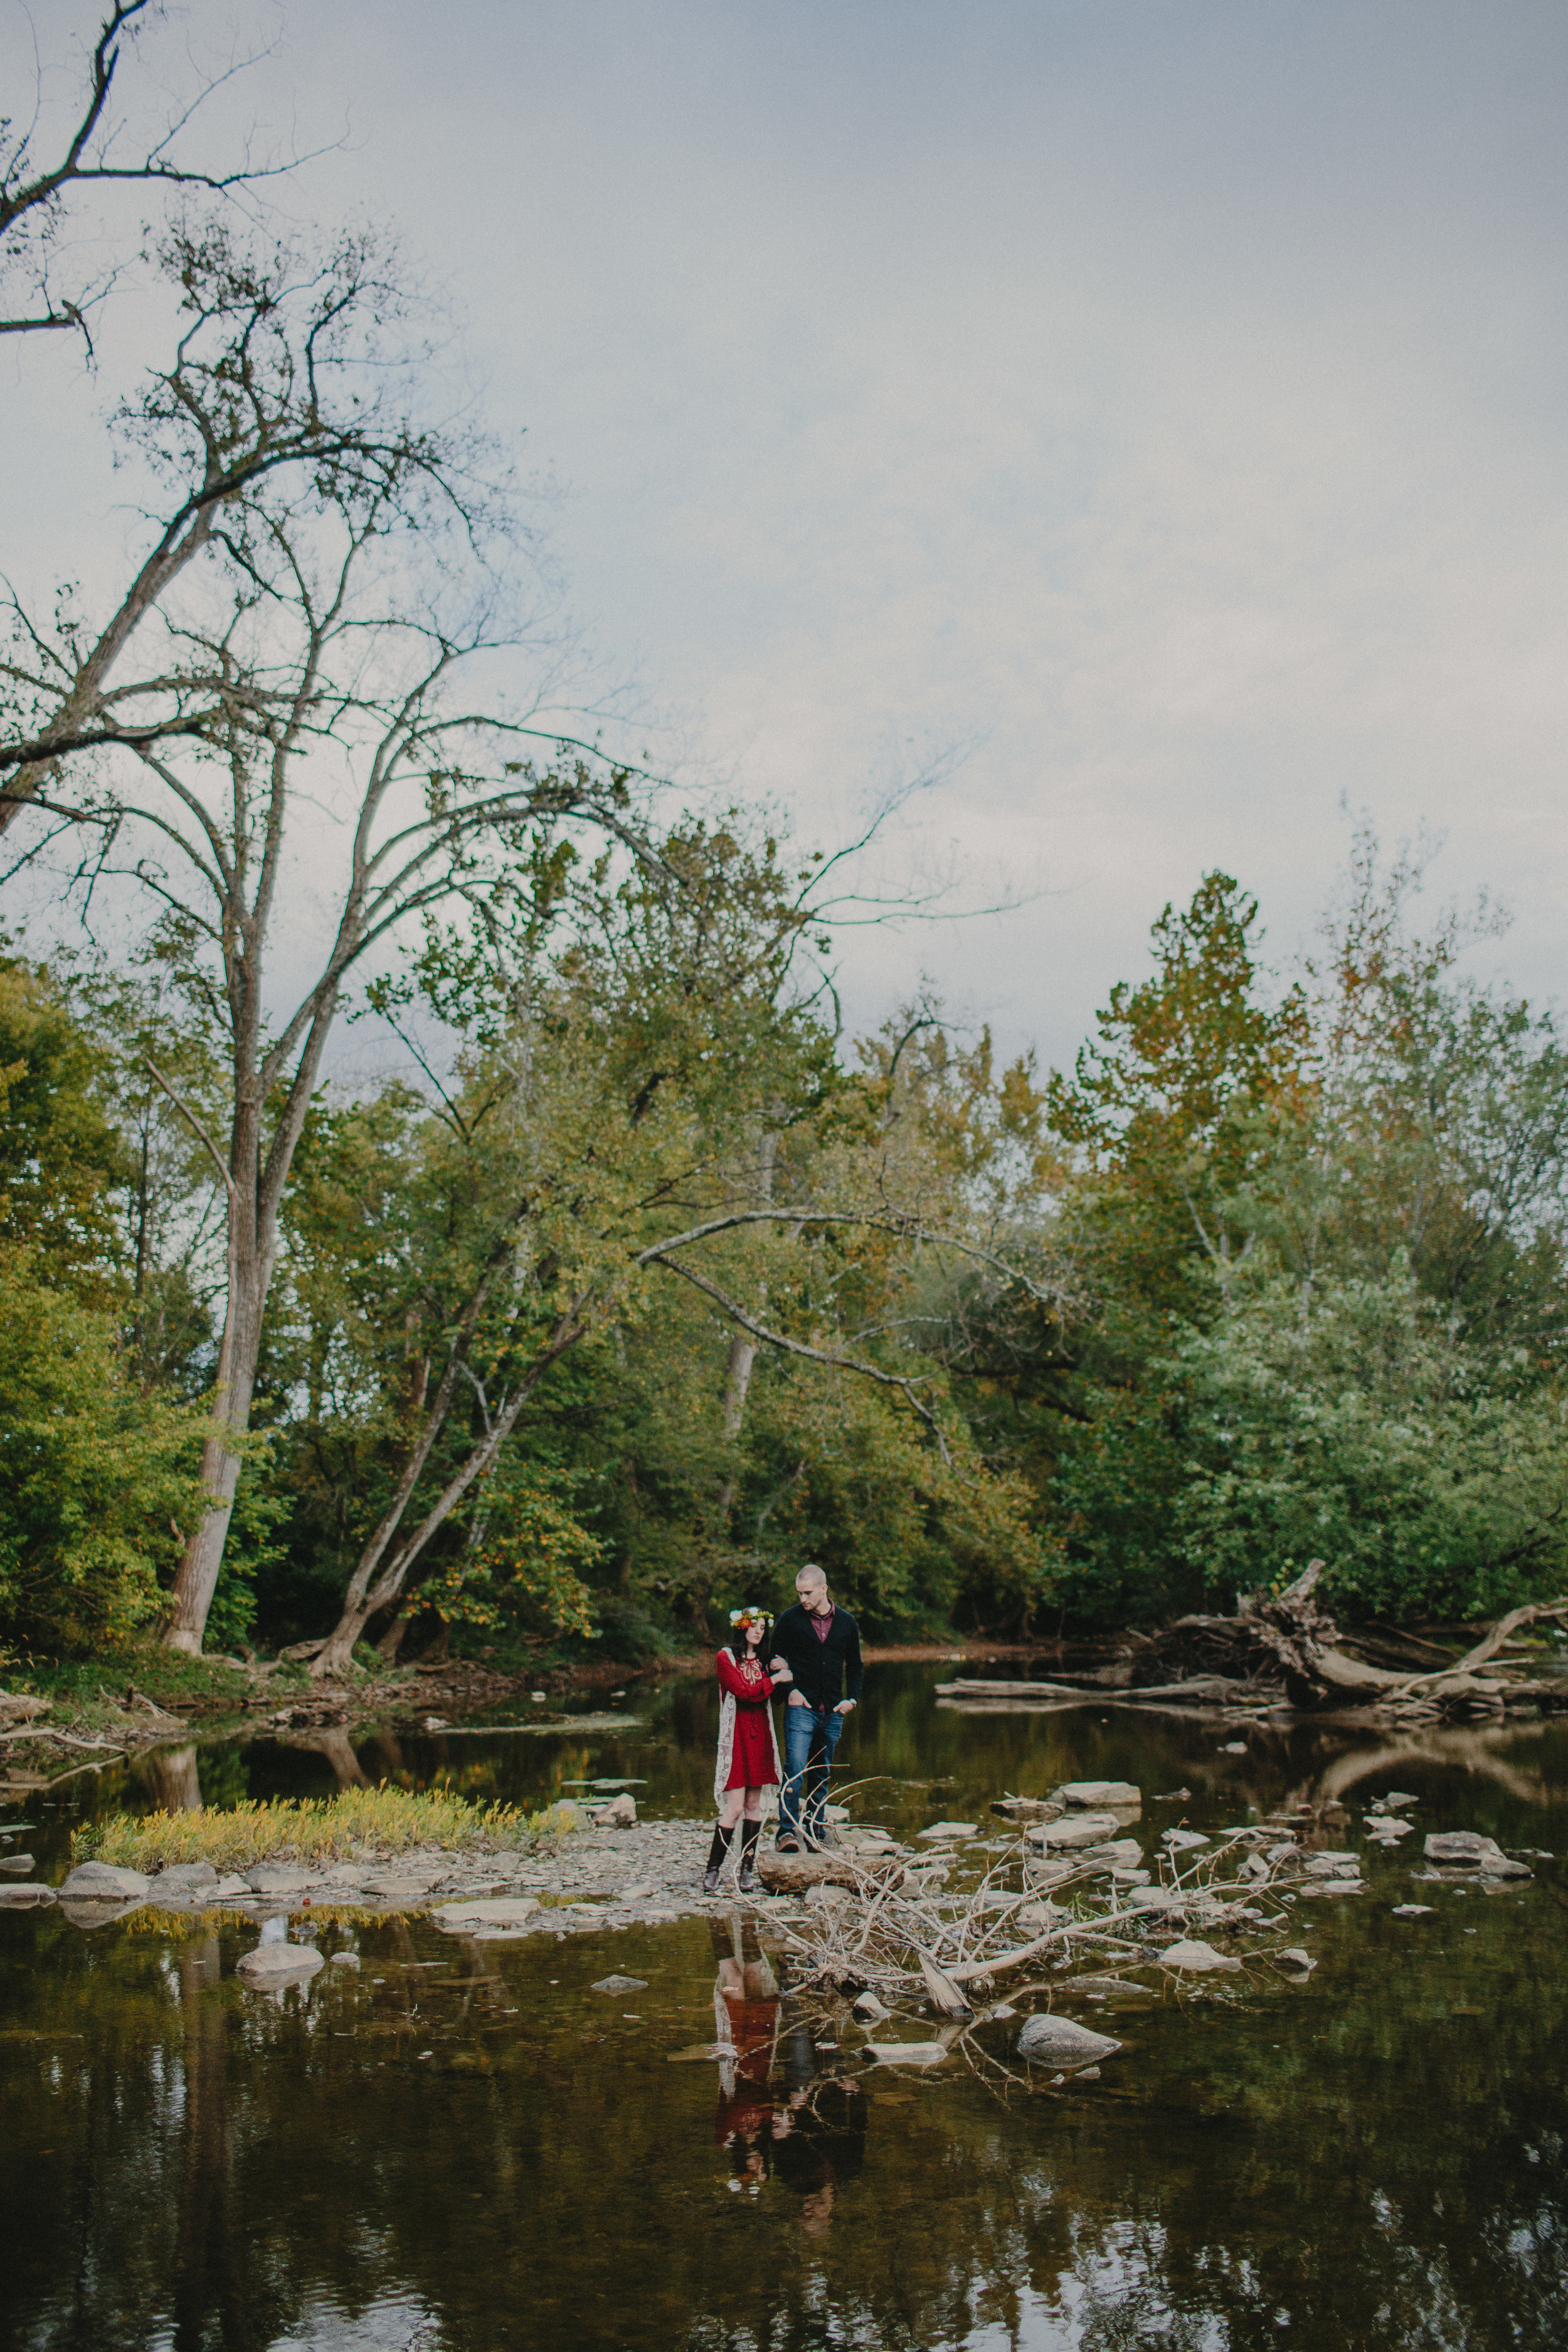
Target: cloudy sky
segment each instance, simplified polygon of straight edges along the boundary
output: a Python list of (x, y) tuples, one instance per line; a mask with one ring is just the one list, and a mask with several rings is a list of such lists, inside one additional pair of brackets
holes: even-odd
[[(1005, 916), (855, 934), (843, 949), (850, 1011), (868, 1024), (930, 971), (963, 1015), (1068, 1057), (1113, 979), (1142, 969), (1150, 919), (1218, 864), (1256, 888), (1280, 952), (1305, 939), (1363, 810), (1390, 842), (1426, 822), (1446, 834), (1438, 892), (1494, 885), (1517, 913), (1501, 961), (1532, 993), (1564, 989), (1568, 350), (1564, 317), (1568, 13), (1559, 5), (1451, 5), (1439, 0), (287, 0), (278, 52), (244, 82), (243, 105), (307, 144), (348, 135), (287, 197), (299, 215), (364, 208), (396, 222), (452, 296), (490, 415), (556, 483), (546, 523), (571, 606), (607, 678), (637, 682), (640, 735), (697, 782), (784, 802), (807, 839), (832, 845), (888, 780), (957, 754), (888, 842), (882, 881), (953, 877), (973, 904), (1010, 892), (1029, 901)], [(10, 351), (0, 386), (27, 476), (9, 561), (93, 565), (114, 491), (79, 472), (80, 421), (97, 399), (64, 352)], [(64, 12), (0, 0), (0, 63), (14, 82)], [(184, 12), (193, 39), (234, 16), (197, 4)]]

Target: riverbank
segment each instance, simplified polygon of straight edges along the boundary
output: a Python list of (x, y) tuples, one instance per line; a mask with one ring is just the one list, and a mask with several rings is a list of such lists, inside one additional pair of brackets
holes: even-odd
[[(539, 1730), (585, 1727), (579, 1702), (602, 1691), (612, 1708), (679, 1675), (711, 1673), (711, 1652), (672, 1654), (634, 1664), (605, 1659), (503, 1672), (483, 1661), (458, 1658), (364, 1672), (347, 1684), (312, 1681), (306, 1662), (292, 1657), (250, 1662), (222, 1656), (191, 1659), (150, 1643), (123, 1648), (102, 1660), (11, 1674), (9, 1689), (0, 1691), (0, 1787), (19, 1794), (47, 1790), (79, 1775), (169, 1743), (338, 1729), (430, 1730), (511, 1709)], [(866, 1664), (984, 1663), (1059, 1657), (1059, 1645), (966, 1642), (868, 1645)]]

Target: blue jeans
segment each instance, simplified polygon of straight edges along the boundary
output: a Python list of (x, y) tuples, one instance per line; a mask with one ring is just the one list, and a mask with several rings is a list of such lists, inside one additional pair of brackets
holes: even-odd
[(793, 1833), (815, 1839), (823, 1825), (833, 1755), (847, 1719), (832, 1708), (820, 1715), (809, 1707), (786, 1706), (784, 1710), (785, 1777), (779, 1798), (779, 1835)]

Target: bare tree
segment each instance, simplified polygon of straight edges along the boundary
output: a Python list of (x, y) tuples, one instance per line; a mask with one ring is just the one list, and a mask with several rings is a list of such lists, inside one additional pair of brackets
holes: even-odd
[(248, 580), (247, 540), (268, 497), (395, 493), (404, 513), (417, 489), (475, 521), (474, 447), (437, 440), (409, 421), (411, 355), (399, 338), (411, 311), (392, 250), (370, 231), (346, 232), (323, 252), (283, 243), (258, 258), (223, 220), (176, 228), (160, 250), (164, 273), (181, 290), (181, 332), (173, 362), (119, 412), (121, 433), (167, 493), (162, 512), (149, 518), (154, 539), (106, 617), (90, 622), (64, 596), (47, 617), (7, 591), (12, 647), (0, 667), (10, 725), (0, 736), (0, 835), (29, 803), (40, 806), (67, 829), (106, 813), (79, 796), (67, 805), (45, 796), (62, 762), (98, 751), (151, 751), (155, 746), (222, 733), (243, 689), (229, 653), (213, 668), (182, 663), (160, 642), (136, 677), (118, 676), (129, 648), (198, 557), (226, 553)]
[(234, 191), (294, 168), (295, 158), (259, 163), (247, 157), (227, 171), (199, 166), (184, 153), (185, 138), (195, 115), (221, 87), (258, 60), (260, 50), (233, 58), (223, 70), (198, 78), (195, 92), (139, 144), (127, 140), (126, 126), (115, 111), (115, 81), (125, 58), (147, 26), (163, 16), (161, 0), (114, 0), (85, 66), (83, 89), (68, 124), (47, 157), (39, 152), (37, 109), (25, 129), (10, 118), (0, 118), (0, 279), (19, 283), (14, 297), (0, 289), (0, 335), (70, 331), (82, 335), (90, 354), (89, 317), (111, 289), (117, 273), (113, 266), (76, 280), (68, 293), (56, 283), (55, 257), (71, 199), (83, 191), (109, 184)]
[[(199, 1652), (236, 1490), (278, 1248), (279, 1204), (346, 985), (414, 919), (456, 898), (503, 902), (530, 826), (582, 821), (636, 845), (628, 779), (580, 753), (539, 769), (526, 762), (531, 720), (458, 707), (453, 688), (466, 663), (518, 642), (508, 603), (509, 510), (485, 485), (486, 451), (469, 433), (419, 425), (384, 380), (383, 331), (402, 297), (370, 239), (347, 239), (319, 263), (288, 248), (248, 257), (221, 225), (172, 244), (189, 322), (175, 358), (132, 417), (148, 454), (181, 491), (139, 587), (75, 662), (70, 624), (51, 632), (13, 605), (32, 665), (11, 664), (11, 679), (58, 708), (101, 714), (100, 759), (67, 767), (23, 856), (36, 865), (64, 826), (89, 842), (66, 877), (85, 902), (129, 884), (154, 904), (223, 1039), (230, 1088), (226, 1134), (215, 1129), (150, 1060), (216, 1169), (226, 1203), (226, 1291), (214, 1413), (202, 1471), (211, 1507), (189, 1538), (174, 1587), (169, 1642)], [(155, 611), (159, 662), (132, 683), (108, 683), (113, 647)], [(297, 971), (304, 931), (324, 904), (326, 919), (314, 969), (289, 1003), (273, 1003), (280, 942)], [(170, 566), (186, 573), (178, 612), (166, 594)], [(118, 714), (146, 706), (152, 724), (122, 726)]]

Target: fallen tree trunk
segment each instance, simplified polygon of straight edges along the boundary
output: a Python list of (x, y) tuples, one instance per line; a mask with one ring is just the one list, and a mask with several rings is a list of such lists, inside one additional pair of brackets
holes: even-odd
[(958, 1683), (946, 1687), (956, 1696), (979, 1700), (1005, 1692), (1094, 1700), (1096, 1704), (1265, 1704), (1283, 1698), (1304, 1711), (1363, 1704), (1407, 1721), (1492, 1715), (1561, 1705), (1568, 1691), (1562, 1680), (1532, 1680), (1503, 1667), (1499, 1655), (1520, 1629), (1543, 1622), (1568, 1622), (1568, 1601), (1530, 1604), (1507, 1612), (1468, 1654), (1425, 1673), (1398, 1673), (1354, 1655), (1318, 1594), (1325, 1563), (1317, 1560), (1279, 1594), (1258, 1592), (1241, 1599), (1234, 1617), (1190, 1613), (1158, 1633), (1136, 1637), (1115, 1666), (1077, 1682), (1004, 1685)]

